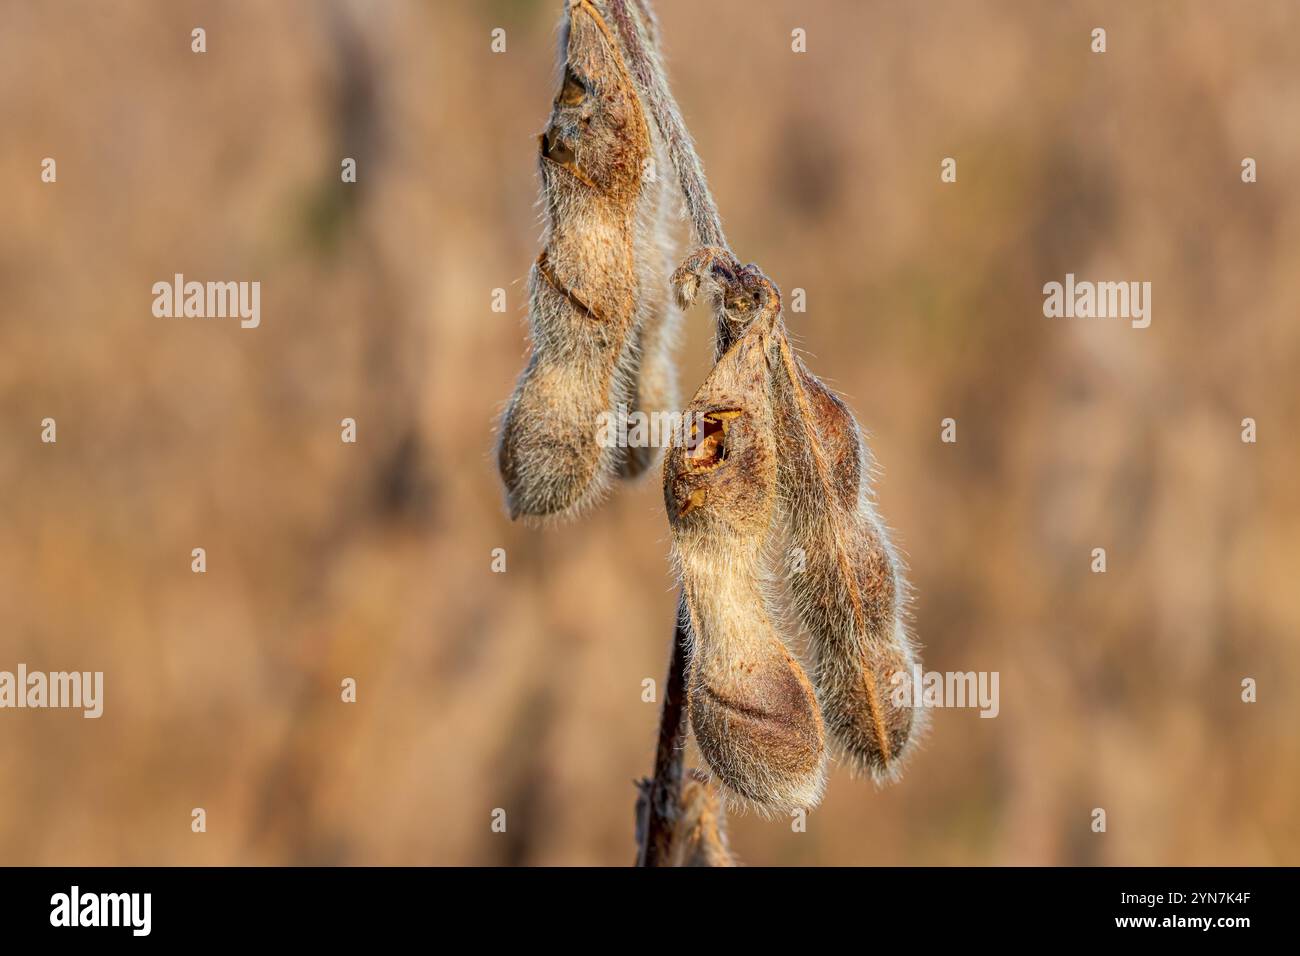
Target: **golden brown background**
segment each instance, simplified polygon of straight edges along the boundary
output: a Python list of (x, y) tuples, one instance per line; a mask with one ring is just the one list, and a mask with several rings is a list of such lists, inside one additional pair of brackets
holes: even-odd
[[(633, 780), (650, 769), (658, 707), (641, 701), (641, 680), (662, 678), (675, 603), (660, 489), (652, 476), (579, 523), (538, 533), (504, 517), (492, 453), (494, 421), (525, 356), (523, 283), (539, 241), (535, 144), (553, 93), (559, 2), (1, 2), (0, 7), (0, 668), (104, 670), (106, 714), (97, 722), (66, 711), (0, 711), (0, 864), (626, 864), (632, 860)], [(1297, 360), (1300, 349), (1300, 6), (1292, 2), (916, 3), (658, 0), (668, 66), (737, 252), (809, 301), (789, 322), (816, 370), (843, 391), (874, 439), (881, 506), (910, 562), (926, 668), (1001, 672), (1001, 716), (942, 710), (902, 783), (880, 791), (837, 770), (805, 834), (751, 816), (733, 820), (733, 847), (750, 864), (1300, 864)], [(190, 279), (262, 281), (262, 327), (151, 316), (151, 284), (180, 272)], [(1043, 318), (1041, 286), (1065, 276), (1153, 282), (1153, 325)], [(708, 316), (691, 312), (679, 355), (688, 392), (708, 369)], [(358, 158), (360, 183), (339, 183), (341, 157)], [(359, 444), (340, 443), (339, 419), (359, 420)], [(1089, 573), (1091, 548), (1107, 548), (1109, 573)], [(939, 183), (942, 157), (958, 158), (958, 183)], [(43, 417), (58, 419), (58, 445), (38, 441)], [(342, 677), (358, 679), (359, 703), (339, 702)], [(1239, 702), (1244, 676), (1259, 680), (1259, 703)], [(1109, 53), (1090, 53), (1092, 27), (1107, 28)], [(1239, 441), (1244, 416), (1258, 419), (1259, 444)], [(207, 548), (208, 573), (190, 573), (191, 548)], [(43, 157), (57, 158), (58, 184), (39, 182)], [(1240, 182), (1242, 157), (1258, 160), (1260, 182)], [(958, 444), (938, 441), (945, 416), (958, 419)], [(494, 287), (508, 288), (508, 314), (489, 311)], [(508, 549), (508, 573), (490, 573), (492, 548)], [(190, 53), (192, 27), (207, 29), (208, 53)], [(789, 52), (794, 26), (808, 31), (808, 54)], [(489, 832), (494, 807), (508, 809), (508, 833)], [(192, 807), (207, 809), (208, 833), (190, 832)], [(1090, 832), (1092, 808), (1108, 810), (1108, 833)], [(507, 53), (490, 53), (492, 28), (507, 30)]]

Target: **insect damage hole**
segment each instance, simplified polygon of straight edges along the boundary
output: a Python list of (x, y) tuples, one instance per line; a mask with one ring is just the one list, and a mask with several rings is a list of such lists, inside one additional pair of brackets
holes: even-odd
[(586, 84), (573, 72), (572, 68), (566, 65), (564, 81), (556, 100), (556, 105), (567, 106), (577, 106), (582, 102), (587, 92)]
[[(576, 154), (572, 144), (562, 132), (558, 118), (553, 117), (551, 124), (541, 138), (543, 155), (557, 164), (576, 171)], [(587, 97), (587, 87), (583, 80), (574, 73), (571, 66), (566, 64), (563, 84), (554, 101), (554, 105), (557, 110), (581, 106)]]
[(549, 160), (562, 167), (577, 171), (575, 160), (577, 155), (563, 138), (560, 132), (555, 126), (550, 126), (541, 137), (542, 154)]
[(726, 436), (733, 420), (742, 414), (740, 410), (720, 410), (703, 414), (700, 424), (693, 423), (691, 427), (691, 438), (694, 446), (686, 453), (686, 461), (688, 469), (693, 472), (709, 471), (721, 465), (727, 458)]

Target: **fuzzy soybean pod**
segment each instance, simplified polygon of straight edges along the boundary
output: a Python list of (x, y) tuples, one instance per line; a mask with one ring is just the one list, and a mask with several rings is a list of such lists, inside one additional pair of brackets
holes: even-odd
[[(658, 125), (648, 121), (652, 153), (643, 170), (635, 248), (638, 288), (636, 338), (626, 374), (632, 383), (630, 411), (648, 416), (677, 414), (681, 407), (674, 354), (681, 325), (681, 312), (669, 293), (668, 276), (675, 252), (671, 236), (672, 223), (677, 219), (679, 198), (672, 181), (672, 166)], [(622, 28), (635, 30), (638, 51), (662, 77), (662, 67), (659, 61), (659, 28), (651, 8), (640, 0), (623, 6), (630, 20)], [(648, 443), (628, 447), (617, 472), (623, 478), (637, 478), (658, 460), (659, 448)], [(632, 59), (621, 31), (615, 30), (624, 41), (625, 63)], [(642, 110), (647, 112), (643, 93)]]
[[(645, 416), (674, 416), (680, 411), (680, 398), (674, 354), (680, 330), (682, 313), (671, 296), (667, 279), (673, 258), (673, 244), (670, 238), (670, 226), (676, 215), (677, 195), (666, 172), (671, 169), (655, 128), (651, 125), (652, 157), (644, 172), (639, 217), (635, 241), (635, 257), (637, 273), (636, 330), (633, 350), (626, 358), (623, 374), (630, 383), (629, 411)], [(618, 475), (626, 479), (637, 478), (658, 461), (659, 447), (647, 442), (629, 445), (619, 463)]]
[(754, 322), (720, 359), (687, 408), (687, 422), (696, 424), (691, 441), (676, 441), (665, 458), (664, 489), (675, 554), (690, 617), (690, 645), (687, 699), (690, 722), (702, 755), (731, 798), (771, 813), (813, 806), (820, 797), (824, 774), (824, 733), (812, 685), (778, 634), (770, 604), (772, 530), (776, 520), (778, 467), (771, 399), (770, 355), (773, 325), (762, 320)]
[[(542, 251), (529, 275), (531, 354), (504, 414), (497, 452), (511, 517), (569, 516), (600, 499), (615, 474), (634, 474), (646, 462), (628, 462), (627, 450), (617, 445), (618, 421), (628, 409), (650, 403), (672, 406), (672, 373), (653, 362), (667, 363), (675, 317), (664, 280), (664, 180), (654, 173), (659, 148), (625, 64), (617, 34), (610, 29), (600, 5), (589, 0), (569, 0), (562, 42), (566, 55), (564, 78), (546, 131), (539, 138), (545, 229)], [(653, 368), (641, 374), (647, 360)]]
[(725, 823), (725, 812), (715, 787), (703, 774), (696, 770), (683, 782), (671, 845), (670, 865), (677, 867), (732, 867), (737, 865), (728, 845)]
[(774, 376), (775, 410), (781, 461), (779, 482), (792, 556), (790, 582), (795, 613), (809, 634), (813, 679), (827, 731), (839, 753), (858, 770), (880, 781), (895, 778), (912, 742), (918, 737), (923, 710), (913, 708), (912, 673), (917, 657), (905, 623), (906, 587), (900, 563), (872, 501), (869, 454), (857, 422), (845, 404), (803, 365), (782, 331), (777, 338), (778, 373)]

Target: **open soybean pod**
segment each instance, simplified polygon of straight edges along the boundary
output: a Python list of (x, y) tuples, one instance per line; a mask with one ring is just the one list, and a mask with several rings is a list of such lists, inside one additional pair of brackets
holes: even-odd
[[(567, 516), (598, 500), (614, 475), (644, 469), (647, 459), (630, 459), (614, 440), (623, 411), (648, 402), (670, 407), (676, 398), (668, 352), (676, 316), (664, 282), (666, 255), (662, 245), (666, 180), (656, 172), (661, 151), (626, 65), (617, 34), (610, 27), (599, 2), (570, 0), (563, 32), (564, 74), (547, 129), (539, 138), (545, 229), (543, 248), (529, 276), (532, 352), (504, 414), (498, 456), (511, 516)], [(642, 374), (643, 355), (652, 367)]]
[(905, 625), (906, 586), (897, 557), (871, 499), (869, 456), (857, 422), (843, 402), (803, 365), (782, 331), (778, 337), (779, 373), (774, 376), (776, 416), (781, 465), (780, 487), (791, 547), (802, 549), (801, 567), (791, 568), (790, 581), (796, 615), (809, 633), (813, 678), (829, 736), (845, 759), (878, 781), (895, 777), (911, 742), (917, 737), (922, 710), (913, 708), (912, 673), (916, 655)]
[(778, 463), (772, 405), (770, 359), (773, 342), (772, 315), (753, 322), (720, 359), (685, 411), (690, 440), (676, 440), (666, 456), (664, 470), (665, 503), (673, 533), (674, 551), (690, 616), (691, 643), (686, 694), (690, 721), (703, 757), (729, 794), (770, 813), (812, 806), (819, 800), (824, 775), (824, 734), (812, 685), (779, 636), (770, 607), (772, 529), (778, 523)]

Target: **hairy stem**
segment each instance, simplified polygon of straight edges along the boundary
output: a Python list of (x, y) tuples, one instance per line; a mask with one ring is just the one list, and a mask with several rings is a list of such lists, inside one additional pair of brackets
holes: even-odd
[[(715, 202), (708, 188), (702, 166), (677, 104), (669, 89), (663, 69), (656, 52), (645, 47), (627, 8), (627, 0), (609, 0), (609, 7), (627, 54), (628, 67), (646, 102), (662, 136), (677, 174), (695, 240), (698, 245), (729, 248)], [(648, 0), (637, 0), (653, 30), (656, 22)]]

